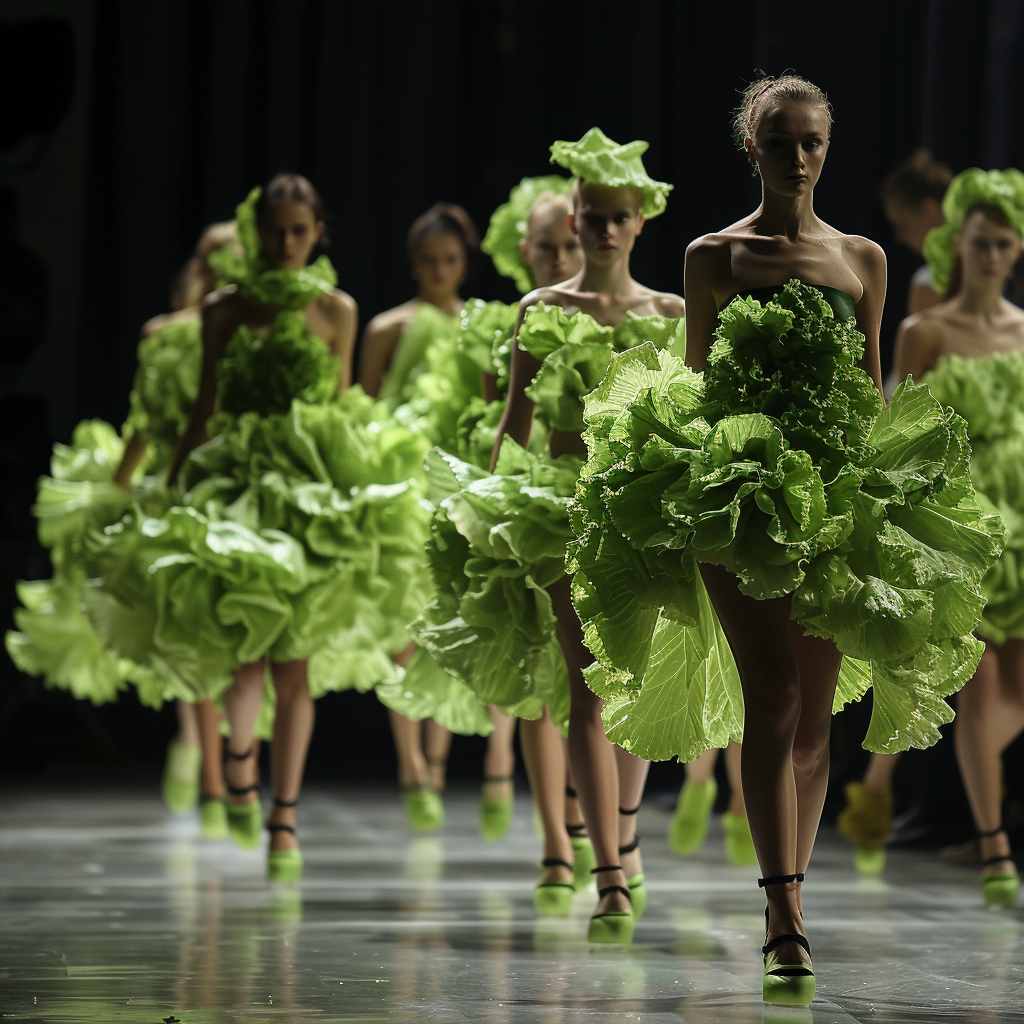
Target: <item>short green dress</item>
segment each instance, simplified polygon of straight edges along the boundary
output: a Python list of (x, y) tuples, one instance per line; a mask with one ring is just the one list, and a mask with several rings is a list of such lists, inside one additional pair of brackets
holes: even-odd
[(610, 738), (643, 758), (687, 760), (742, 733), (742, 699), (695, 562), (717, 563), (736, 575), (742, 592), (757, 599), (790, 597), (793, 617), (812, 635), (830, 638), (844, 655), (834, 707), (836, 711), (874, 686), (873, 714), (864, 746), (886, 753), (932, 743), (953, 714), (945, 700), (971, 677), (984, 647), (974, 636), (985, 606), (980, 583), (999, 555), (1004, 532), (998, 516), (979, 504), (971, 481), (966, 423), (922, 385), (901, 384), (888, 407), (860, 364), (864, 347), (849, 294), (794, 281), (737, 297), (724, 307), (704, 374), (645, 344), (614, 359), (601, 386), (585, 401), (589, 458), (581, 477), (572, 521), (577, 537), (570, 550), (574, 596), (596, 662), (587, 681), (606, 701), (604, 716)]

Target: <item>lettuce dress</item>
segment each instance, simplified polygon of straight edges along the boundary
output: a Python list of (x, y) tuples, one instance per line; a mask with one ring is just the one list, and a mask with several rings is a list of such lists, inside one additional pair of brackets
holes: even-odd
[(874, 688), (873, 714), (864, 746), (886, 753), (932, 743), (953, 714), (946, 701), (974, 672), (984, 646), (973, 636), (985, 608), (981, 582), (998, 558), (1004, 531), (997, 515), (977, 501), (971, 481), (966, 423), (922, 385), (902, 384), (887, 408), (870, 378), (859, 367), (865, 338), (855, 329), (853, 299), (845, 293), (792, 281), (782, 287), (756, 290), (725, 305), (705, 373), (695, 374), (678, 359), (645, 344), (614, 359), (602, 384), (586, 399), (588, 458), (572, 514), (577, 539), (570, 550), (574, 597), (595, 662), (586, 680), (605, 701), (604, 718), (610, 739), (644, 758), (690, 760), (701, 751), (742, 735), (742, 700), (735, 672), (695, 562), (717, 563), (738, 576), (740, 591), (759, 600), (790, 596), (793, 617), (811, 634), (832, 639), (843, 655), (834, 711)]
[(1002, 555), (981, 581), (986, 604), (977, 634), (984, 639), (999, 645), (1010, 639), (1024, 639), (1024, 352), (1019, 351), (969, 358), (956, 355), (944, 355), (924, 378), (938, 402), (951, 407), (966, 420), (971, 447), (970, 473), (980, 504), (997, 512), (1006, 529)]
[[(555, 632), (555, 617), (547, 589), (564, 575), (565, 550), (573, 536), (569, 521), (569, 507), (583, 459), (568, 454), (552, 459), (546, 440), (550, 429), (579, 432), (583, 430), (583, 396), (600, 382), (614, 354), (648, 341), (653, 350), (683, 349), (683, 321), (656, 316), (641, 318), (630, 314), (615, 328), (603, 326), (584, 313), (567, 316), (561, 308), (539, 304), (529, 309), (520, 329), (518, 343), (542, 364), (526, 393), (536, 405), (534, 429), (527, 450), (506, 438), (493, 475), (487, 471), (488, 462), (472, 461), (433, 451), (427, 470), (436, 505), (428, 551), (436, 594), (415, 625), (417, 639), (445, 669), (460, 677), (483, 701), (517, 717), (538, 718), (547, 704), (553, 720), (565, 730), (569, 711), (568, 676)], [(511, 352), (509, 338), (496, 339), (496, 350)]]
[[(21, 670), (42, 677), (47, 684), (99, 705), (114, 700), (133, 683), (143, 704), (159, 708), (165, 699), (190, 696), (173, 675), (156, 672), (107, 648), (87, 615), (87, 599), (90, 593), (86, 536), (117, 521), (134, 505), (159, 513), (170, 501), (162, 482), (176, 442), (188, 418), (197, 393), (201, 352), (199, 317), (174, 318), (139, 342), (138, 365), (129, 399), (130, 413), (120, 435), (110, 424), (99, 420), (82, 421), (75, 429), (71, 445), (55, 444), (49, 475), (40, 479), (35, 509), (40, 542), (48, 549), (53, 567), (52, 579), (19, 583), (17, 589), (22, 606), (14, 612), (17, 629), (6, 634), (7, 651)], [(129, 492), (112, 481), (124, 453), (125, 441), (132, 433), (142, 436), (148, 448)]]

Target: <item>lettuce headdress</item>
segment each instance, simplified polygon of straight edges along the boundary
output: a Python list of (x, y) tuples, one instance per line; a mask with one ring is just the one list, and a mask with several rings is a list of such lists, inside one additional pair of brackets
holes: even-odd
[(1024, 173), (1014, 168), (985, 171), (977, 167), (964, 170), (952, 180), (943, 199), (942, 208), (946, 223), (929, 231), (923, 242), (922, 251), (931, 269), (937, 290), (943, 295), (949, 287), (955, 255), (955, 241), (969, 212), (979, 206), (993, 207), (1002, 211), (1011, 227), (1024, 237)]
[(499, 273), (512, 279), (521, 293), (525, 294), (536, 286), (532, 272), (520, 253), (519, 244), (526, 234), (528, 218), (532, 208), (539, 197), (547, 193), (559, 195), (568, 194), (571, 182), (557, 174), (530, 178), (524, 178), (510, 192), (508, 201), (500, 205), (491, 217), (487, 232), (481, 244), (481, 249), (491, 257)]
[(257, 185), (236, 209), (235, 225), (242, 252), (238, 252), (230, 245), (208, 255), (208, 262), (223, 282), (235, 285), (242, 295), (258, 302), (291, 310), (304, 308), (320, 294), (331, 291), (338, 281), (335, 271), (327, 255), (322, 255), (313, 263), (298, 270), (268, 267), (260, 254), (260, 244), (256, 218), (256, 205), (263, 191)]
[(650, 146), (646, 141), (638, 140), (622, 146), (608, 138), (599, 128), (593, 127), (577, 142), (557, 141), (549, 148), (552, 154), (551, 161), (566, 168), (579, 179), (611, 187), (632, 186), (643, 194), (642, 212), (645, 218), (650, 219), (664, 212), (667, 202), (667, 194), (674, 187), (670, 184), (654, 180), (646, 172), (641, 157)]

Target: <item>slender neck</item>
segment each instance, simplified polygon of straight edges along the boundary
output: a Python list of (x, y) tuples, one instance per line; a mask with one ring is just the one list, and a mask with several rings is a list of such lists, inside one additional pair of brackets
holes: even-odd
[(762, 233), (768, 235), (784, 235), (793, 240), (819, 223), (813, 209), (813, 191), (801, 196), (782, 196), (767, 190), (762, 186), (762, 201), (754, 216), (754, 222)]
[(623, 259), (607, 264), (593, 264), (584, 257), (584, 266), (579, 276), (578, 290), (609, 296), (628, 294), (635, 289), (635, 283), (630, 274), (628, 253)]
[(956, 297), (957, 308), (963, 313), (983, 316), (997, 314), (1002, 308), (1002, 292), (1006, 282), (1000, 278), (978, 278), (964, 280)]

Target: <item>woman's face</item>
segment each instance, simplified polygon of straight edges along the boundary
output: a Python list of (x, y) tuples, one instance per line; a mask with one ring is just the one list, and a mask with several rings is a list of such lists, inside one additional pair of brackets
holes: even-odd
[(306, 203), (285, 199), (269, 205), (260, 220), (258, 227), (261, 244), (261, 254), (268, 265), (277, 269), (299, 270), (306, 265), (313, 250), (322, 236), (325, 226), (323, 221), (318, 221), (312, 208)]
[(465, 278), (467, 270), (467, 260), (464, 245), (458, 237), (448, 233), (430, 232), (421, 238), (412, 263), (413, 278), (418, 284), (420, 292), (425, 296), (447, 298), (455, 295)]
[(799, 197), (810, 193), (818, 180), (828, 147), (828, 117), (825, 110), (818, 104), (806, 101), (784, 101), (766, 108), (758, 123), (753, 136), (746, 139), (747, 153), (756, 163), (765, 189), (782, 196)]
[(966, 218), (959, 237), (958, 250), (961, 262), (964, 283), (986, 283), (997, 281), (1000, 288), (1010, 276), (1024, 249), (1021, 237), (1014, 229), (994, 218), (983, 210), (975, 210)]
[(642, 198), (634, 188), (628, 186), (612, 187), (583, 181), (579, 188), (579, 196), (569, 220), (569, 225), (578, 237), (583, 254), (588, 262), (595, 264), (608, 264), (628, 256), (644, 224), (644, 218), (640, 210)]
[(548, 203), (530, 214), (526, 235), (520, 242), (520, 253), (532, 272), (537, 287), (548, 287), (574, 276), (582, 267), (582, 256), (579, 240), (569, 227), (567, 214), (563, 206), (555, 203)]
[(913, 252), (920, 254), (924, 239), (928, 231), (944, 223), (941, 205), (936, 199), (928, 197), (917, 206), (887, 199), (884, 203), (885, 214), (893, 229), (895, 239)]

